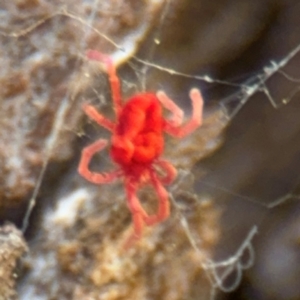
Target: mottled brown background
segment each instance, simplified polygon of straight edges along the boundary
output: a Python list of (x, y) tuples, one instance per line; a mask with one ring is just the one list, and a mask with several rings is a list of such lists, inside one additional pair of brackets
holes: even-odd
[[(293, 0), (172, 0), (156, 6), (154, 1), (102, 1), (90, 3), (78, 0), (19, 0), (0, 2), (0, 105), (0, 212), (1, 222), (11, 221), (21, 229), (28, 202), (37, 188), (37, 204), (31, 215), (25, 235), (30, 248), (22, 267), (18, 271), (18, 290), (21, 299), (33, 299), (39, 295), (51, 299), (209, 299), (210, 286), (200, 266), (204, 258), (195, 253), (179, 223), (180, 215), (173, 205), (172, 217), (166, 222), (146, 231), (144, 239), (132, 250), (125, 252), (121, 244), (130, 230), (131, 218), (126, 206), (122, 185), (97, 187), (80, 178), (76, 171), (81, 149), (100, 136), (110, 137), (105, 131), (88, 122), (81, 110), (81, 103), (87, 100), (97, 105), (103, 113), (112, 116), (105, 74), (84, 59), (85, 48), (91, 48), (114, 54), (118, 50), (103, 34), (121, 46), (131, 42), (135, 51), (127, 55), (122, 54), (118, 62), (127, 61), (134, 52), (136, 57), (157, 65), (192, 75), (208, 75), (212, 78), (240, 84), (247, 82), (250, 87), (271, 63), (283, 59), (300, 43), (300, 2)], [(185, 208), (183, 213), (193, 230), (202, 241), (203, 256), (225, 259), (233, 254), (243, 241), (253, 225), (258, 226), (258, 235), (254, 238), (255, 266), (245, 271), (242, 283), (234, 293), (218, 295), (219, 299), (290, 299), (300, 299), (299, 275), (299, 207), (298, 200), (300, 160), (298, 79), (300, 55), (296, 55), (283, 70), (296, 81), (279, 72), (265, 83), (278, 106), (274, 108), (264, 93), (256, 92), (236, 115), (228, 120), (220, 109), (221, 105), (240, 104), (242, 100), (234, 98), (242, 86), (232, 87), (216, 82), (187, 78), (154, 68), (145, 69), (146, 65), (133, 59), (118, 69), (126, 96), (144, 89), (155, 91), (161, 88), (188, 112), (189, 108), (188, 90), (195, 86), (201, 88), (205, 99), (205, 121), (202, 129), (184, 143), (168, 140), (166, 155), (177, 167), (194, 174), (194, 181), (188, 177), (171, 194)], [(73, 221), (58, 220), (55, 212), (59, 203), (75, 192), (76, 214)], [(106, 151), (92, 162), (96, 169), (113, 168)], [(147, 201), (149, 210), (157, 199), (148, 192), (139, 196)], [(92, 12), (96, 14), (91, 27), (99, 31), (89, 30), (88, 17)], [(269, 204), (290, 194), (281, 204), (275, 207)], [(295, 93), (286, 106), (279, 104), (291, 94)], [(144, 26), (146, 27), (135, 40), (131, 36)], [(0, 299), (11, 299), (9, 292)], [(160, 39), (160, 44), (154, 44), (154, 39)], [(84, 191), (76, 197), (77, 190)]]

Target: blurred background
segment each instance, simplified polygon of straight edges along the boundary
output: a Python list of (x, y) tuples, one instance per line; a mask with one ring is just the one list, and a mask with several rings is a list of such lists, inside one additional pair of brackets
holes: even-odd
[[(13, 256), (0, 255), (3, 268), (2, 299), (157, 299), (191, 300), (222, 299), (300, 300), (299, 276), (300, 207), (299, 203), (300, 167), (299, 116), (300, 2), (295, 0), (214, 0), (143, 0), (88, 1), (80, 0), (19, 0), (0, 3), (0, 83), (0, 171), (0, 213), (1, 229), (0, 250)], [(128, 211), (122, 181), (109, 185), (97, 186), (80, 177), (77, 168), (82, 149), (100, 137), (110, 139), (110, 133), (87, 118), (81, 108), (83, 102), (91, 103), (107, 117), (114, 119), (109, 83), (103, 65), (86, 60), (85, 49), (94, 49), (110, 55), (115, 63), (122, 86), (124, 100), (138, 92), (164, 90), (189, 116), (191, 109), (188, 93), (193, 86), (201, 89), (205, 103), (202, 127), (185, 140), (175, 140), (167, 136), (165, 156), (179, 171), (177, 181), (169, 188), (172, 211), (169, 220), (146, 230), (143, 238), (131, 249), (124, 249), (123, 245), (131, 230), (131, 217)], [(93, 159), (90, 168), (99, 172), (115, 169), (106, 149)], [(146, 187), (137, 194), (147, 210), (155, 212), (158, 199), (151, 187)], [(9, 258), (14, 266), (19, 257), (17, 268), (11, 269), (11, 264), (3, 264)], [(4, 226), (10, 221), (20, 232)], [(19, 234), (25, 239), (20, 244), (14, 242)]]

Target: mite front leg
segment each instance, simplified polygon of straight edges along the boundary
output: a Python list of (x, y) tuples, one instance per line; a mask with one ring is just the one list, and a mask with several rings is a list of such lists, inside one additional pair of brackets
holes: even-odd
[(112, 97), (116, 114), (118, 116), (119, 116), (122, 106), (121, 100), (120, 83), (116, 73), (116, 69), (114, 65), (113, 61), (110, 56), (104, 54), (96, 50), (87, 50), (86, 55), (90, 60), (94, 60), (102, 62), (106, 67), (111, 87)]
[(167, 122), (169, 126), (178, 127), (182, 125), (184, 114), (181, 108), (178, 107), (176, 103), (172, 100), (162, 91), (158, 91), (156, 95), (158, 99), (165, 108), (169, 110), (172, 114), (171, 118), (166, 121)]
[(185, 136), (189, 134), (202, 124), (203, 99), (199, 89), (194, 88), (190, 91), (189, 95), (192, 101), (192, 105), (193, 109), (191, 119), (187, 123), (180, 127), (182, 121), (180, 115), (179, 109), (175, 103), (172, 106), (171, 104), (173, 101), (169, 98), (167, 96), (163, 91), (158, 91), (157, 96), (161, 103), (174, 114), (173, 121), (171, 118), (171, 122), (167, 120), (165, 122), (165, 126), (164, 130), (169, 134), (176, 137), (180, 138)]

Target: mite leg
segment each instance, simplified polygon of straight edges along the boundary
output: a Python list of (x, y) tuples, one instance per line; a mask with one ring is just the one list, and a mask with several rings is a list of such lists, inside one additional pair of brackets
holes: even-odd
[(129, 237), (124, 244), (124, 248), (127, 249), (131, 247), (135, 242), (141, 238), (145, 223), (145, 219), (149, 218), (146, 212), (143, 208), (139, 201), (139, 200), (136, 195), (137, 187), (137, 185), (130, 182), (126, 182), (125, 188), (127, 195), (127, 203), (132, 215), (134, 230), (134, 231)]
[(168, 185), (172, 183), (176, 177), (177, 175), (177, 171), (175, 167), (172, 164), (165, 160), (158, 160), (155, 162), (155, 166), (156, 165), (162, 169), (162, 171), (166, 173), (165, 176), (162, 177), (158, 177), (158, 180), (164, 185)]
[(113, 122), (106, 118), (96, 110), (93, 106), (88, 104), (84, 104), (83, 107), (84, 112), (93, 120), (99, 124), (100, 125), (112, 132), (114, 131), (115, 126)]
[(119, 79), (116, 73), (116, 69), (114, 65), (113, 61), (110, 56), (104, 54), (96, 50), (87, 50), (86, 55), (90, 60), (94, 60), (102, 62), (106, 67), (109, 78), (111, 89), (114, 106), (117, 117), (118, 116), (121, 110), (122, 106), (121, 100), (120, 83)]
[(152, 183), (157, 193), (159, 199), (158, 210), (157, 214), (151, 215), (150, 216), (146, 215), (144, 218), (145, 223), (149, 226), (151, 226), (164, 220), (167, 219), (170, 213), (170, 206), (168, 197), (168, 193), (154, 172), (150, 173)]
[(89, 167), (88, 167), (91, 160), (93, 156), (96, 152), (100, 151), (106, 146), (107, 142), (106, 140), (102, 139), (101, 139), (86, 147), (82, 150), (82, 153), (78, 169), (79, 174), (89, 181), (96, 184), (102, 184), (109, 183), (113, 181), (118, 177), (121, 175), (121, 171), (119, 170), (108, 173), (99, 173), (90, 171)]
[(177, 127), (182, 125), (184, 114), (181, 108), (178, 107), (176, 103), (172, 100), (162, 91), (158, 91), (156, 95), (159, 100), (163, 106), (171, 112), (172, 112), (172, 114), (171, 118), (167, 120), (167, 121), (170, 127), (171, 126)]
[(136, 184), (132, 184), (131, 182), (127, 182), (125, 186), (126, 191), (127, 195), (127, 203), (132, 215), (133, 222), (134, 226), (134, 237), (135, 239), (139, 239), (141, 237), (144, 226), (144, 219), (148, 216), (146, 212), (140, 203), (139, 199), (138, 199), (136, 194), (137, 188)]
[(176, 137), (180, 138), (185, 136), (189, 134), (202, 124), (203, 99), (199, 89), (194, 88), (190, 91), (189, 95), (192, 101), (193, 110), (192, 115), (189, 121), (182, 126), (181, 127), (182, 119), (183, 115), (180, 115), (179, 109), (175, 103), (171, 104), (173, 101), (169, 98), (167, 96), (162, 90), (157, 93), (158, 100), (159, 99), (163, 105), (173, 113), (173, 118), (171, 121), (165, 120), (165, 126), (164, 130), (169, 134)]

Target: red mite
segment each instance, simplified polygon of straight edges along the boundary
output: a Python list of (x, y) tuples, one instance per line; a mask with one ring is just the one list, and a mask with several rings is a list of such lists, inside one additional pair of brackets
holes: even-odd
[[(100, 139), (83, 149), (78, 171), (85, 179), (96, 184), (108, 184), (121, 177), (123, 178), (127, 197), (127, 203), (132, 215), (134, 227), (134, 234), (129, 238), (129, 243), (140, 238), (145, 225), (151, 226), (168, 218), (170, 210), (168, 197), (168, 193), (164, 186), (173, 182), (177, 173), (176, 169), (167, 161), (160, 158), (164, 148), (164, 132), (178, 138), (182, 138), (194, 131), (197, 127), (201, 126), (202, 118), (203, 99), (199, 90), (194, 87), (190, 92), (193, 108), (191, 119), (183, 125), (183, 112), (164, 92), (160, 91), (156, 93), (139, 93), (133, 96), (123, 104), (121, 99), (120, 84), (113, 61), (110, 57), (95, 50), (88, 50), (86, 55), (91, 60), (99, 61), (105, 65), (108, 74), (111, 87), (113, 104), (117, 120), (114, 122), (101, 115), (92, 105), (84, 104), (83, 109), (88, 116), (97, 123), (112, 132), (110, 152), (111, 158), (118, 167), (109, 173), (97, 173), (89, 170), (89, 164), (94, 154), (104, 148), (107, 144), (107, 140)], [(159, 200), (158, 210), (156, 214), (150, 215), (142, 207), (136, 194), (140, 186), (146, 184), (153, 185)], [(171, 119), (164, 119), (162, 108), (168, 109), (172, 114)]]

